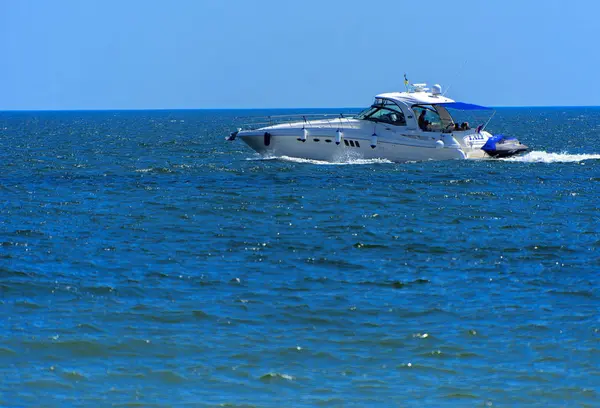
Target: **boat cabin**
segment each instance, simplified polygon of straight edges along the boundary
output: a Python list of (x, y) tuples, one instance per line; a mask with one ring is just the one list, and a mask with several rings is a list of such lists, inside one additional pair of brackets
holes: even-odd
[[(376, 96), (374, 103), (355, 118), (380, 123), (384, 123), (395, 126), (403, 126), (410, 130), (417, 130), (449, 133), (458, 130), (467, 130), (468, 126), (456, 124), (447, 108), (462, 110), (487, 110), (491, 108), (454, 101), (441, 95), (441, 87), (435, 85), (431, 93), (421, 84), (415, 84), (412, 91), (399, 93), (399, 92), (381, 94)], [(419, 116), (424, 115), (419, 126)]]

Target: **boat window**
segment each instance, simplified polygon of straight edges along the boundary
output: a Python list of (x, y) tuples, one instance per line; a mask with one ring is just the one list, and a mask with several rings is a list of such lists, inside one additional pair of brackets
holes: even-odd
[(374, 105), (366, 109), (359, 113), (356, 117), (358, 119), (364, 119), (367, 117), (368, 117), (375, 112), (380, 109)]
[(425, 111), (425, 118), (431, 125), (435, 129), (440, 128), (442, 123), (440, 116), (432, 105), (413, 105), (412, 108), (415, 113), (417, 120), (423, 111)]
[(382, 99), (376, 99), (374, 104), (369, 108), (360, 113), (356, 118), (359, 119), (386, 123), (398, 126), (406, 126), (406, 121), (404, 115), (400, 108), (393, 101)]
[(435, 108), (440, 117), (442, 125), (443, 130), (448, 132), (453, 130), (455, 126), (454, 120), (452, 116), (448, 110), (444, 107), (436, 105)]
[(374, 112), (364, 119), (378, 122), (382, 122), (398, 126), (402, 126), (406, 125), (406, 122), (404, 116), (401, 112), (394, 111), (387, 108), (381, 108)]

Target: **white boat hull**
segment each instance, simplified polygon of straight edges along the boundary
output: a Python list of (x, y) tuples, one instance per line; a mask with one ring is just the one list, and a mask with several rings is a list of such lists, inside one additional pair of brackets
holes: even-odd
[[(358, 128), (346, 129), (340, 143), (336, 145), (336, 129), (329, 128), (311, 129), (309, 134), (303, 142), (303, 130), (299, 128), (270, 127), (251, 131), (241, 131), (237, 136), (257, 152), (263, 155), (280, 157), (284, 156), (332, 162), (342, 162), (351, 159), (384, 159), (394, 162), (440, 160), (459, 160), (475, 158), (483, 158), (487, 155), (480, 148), (486, 140), (482, 140), (471, 146), (466, 146), (463, 141), (464, 137), (455, 137), (451, 134), (444, 134), (433, 132), (407, 132), (405, 136), (396, 134), (391, 135), (381, 134), (372, 148), (373, 141), (370, 136), (365, 138), (365, 132)], [(439, 142), (444, 139), (446, 143)]]
[(369, 140), (353, 139), (354, 143), (358, 140), (360, 147), (351, 147), (344, 144), (337, 145), (332, 142), (315, 142), (309, 138), (306, 142), (299, 141), (294, 136), (272, 136), (268, 147), (264, 145), (264, 136), (241, 136), (242, 140), (258, 153), (268, 156), (285, 156), (332, 162), (340, 162), (349, 159), (385, 159), (395, 162), (439, 160), (466, 159), (465, 154), (459, 149), (443, 148), (443, 149), (409, 146), (396, 143), (378, 142), (375, 148), (370, 147)]

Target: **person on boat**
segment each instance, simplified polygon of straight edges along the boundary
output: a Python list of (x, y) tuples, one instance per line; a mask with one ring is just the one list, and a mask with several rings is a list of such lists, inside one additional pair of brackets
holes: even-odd
[(424, 131), (428, 131), (429, 129), (430, 122), (429, 121), (425, 119), (426, 111), (427, 110), (423, 109), (418, 119), (418, 124), (420, 129)]

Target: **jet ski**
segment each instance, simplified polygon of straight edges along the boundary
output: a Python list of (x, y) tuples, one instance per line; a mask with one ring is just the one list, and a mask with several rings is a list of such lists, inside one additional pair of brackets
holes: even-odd
[(521, 154), (528, 150), (528, 146), (521, 143), (514, 137), (508, 137), (501, 134), (490, 137), (481, 149), (489, 156), (495, 158), (505, 158)]

